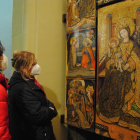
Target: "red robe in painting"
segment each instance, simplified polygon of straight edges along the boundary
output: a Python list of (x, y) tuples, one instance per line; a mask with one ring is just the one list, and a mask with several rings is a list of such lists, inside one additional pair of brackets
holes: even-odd
[(89, 66), (90, 67), (89, 70), (95, 70), (95, 61), (92, 49), (92, 48), (89, 44), (89, 46), (83, 48), (82, 53), (82, 62), (81, 60), (82, 67), (87, 68)]

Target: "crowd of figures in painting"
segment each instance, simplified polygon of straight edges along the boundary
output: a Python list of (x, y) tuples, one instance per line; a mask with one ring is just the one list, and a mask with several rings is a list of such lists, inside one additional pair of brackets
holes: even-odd
[(94, 91), (95, 85), (95, 81), (89, 80), (70, 80), (69, 78), (68, 83), (68, 87), (67, 85), (68, 90), (67, 99), (67, 116), (68, 124), (70, 124), (84, 129), (93, 128), (94, 118), (94, 111), (93, 107), (94, 103), (94, 95), (95, 89)]

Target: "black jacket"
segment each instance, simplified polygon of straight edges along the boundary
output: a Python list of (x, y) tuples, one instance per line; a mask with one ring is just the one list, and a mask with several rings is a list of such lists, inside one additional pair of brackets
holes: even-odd
[[(8, 90), (9, 100), (9, 130), (12, 137), (12, 139), (10, 140), (55, 140), (55, 136), (54, 135), (51, 121), (57, 114), (57, 112), (54, 105), (48, 99), (48, 102), (44, 93), (39, 87), (34, 84), (34, 80), (29, 79), (31, 80), (26, 81), (22, 78), (20, 73), (16, 72), (14, 72), (9, 82), (10, 86)], [(53, 110), (48, 107), (52, 107), (55, 109)]]

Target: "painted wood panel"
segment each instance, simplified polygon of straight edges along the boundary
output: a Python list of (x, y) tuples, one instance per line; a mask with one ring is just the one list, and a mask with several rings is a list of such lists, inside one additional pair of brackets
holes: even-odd
[(135, 140), (140, 139), (140, 105), (139, 107), (140, 100), (139, 96), (140, 92), (140, 82), (139, 78), (140, 70), (140, 55), (139, 32), (140, 34), (139, 27), (139, 18), (140, 4), (140, 0), (128, 0), (121, 2), (104, 7), (98, 10), (98, 51), (98, 70), (97, 74), (98, 78), (98, 83), (96, 97), (96, 118), (95, 133), (118, 140), (131, 140), (131, 139)]

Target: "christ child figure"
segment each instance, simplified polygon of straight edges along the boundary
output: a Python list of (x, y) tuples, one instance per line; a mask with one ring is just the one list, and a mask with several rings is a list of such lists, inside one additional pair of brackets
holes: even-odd
[(123, 62), (121, 48), (119, 46), (119, 39), (116, 37), (112, 37), (109, 42), (109, 48), (110, 46), (108, 55), (110, 58), (110, 67), (111, 65), (114, 69), (116, 66), (117, 70), (120, 70), (120, 72), (123, 72), (122, 66)]

